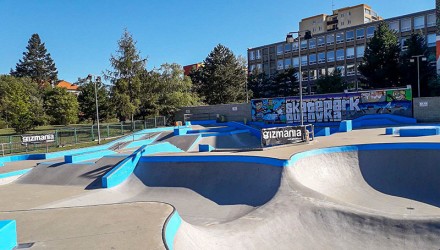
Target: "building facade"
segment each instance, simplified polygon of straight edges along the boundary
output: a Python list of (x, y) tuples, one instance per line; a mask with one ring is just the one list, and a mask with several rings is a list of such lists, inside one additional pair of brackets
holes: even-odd
[[(313, 35), (312, 39), (306, 40), (302, 40), (301, 43), (295, 42), (291, 44), (284, 41), (255, 48), (248, 49), (248, 73), (261, 72), (269, 76), (279, 71), (292, 67), (298, 68), (300, 62), (302, 66), (302, 74), (303, 86), (307, 86), (309, 94), (314, 93), (314, 81), (324, 74), (332, 74), (336, 69), (340, 70), (345, 80), (353, 86), (357, 86), (358, 78), (360, 74), (357, 69), (363, 58), (366, 45), (369, 39), (374, 36), (374, 32), (380, 22), (370, 22), (345, 28), (338, 27), (336, 30), (327, 31)], [(406, 49), (406, 39), (414, 32), (420, 32), (425, 35), (428, 46), (435, 56), (436, 36), (436, 11), (434, 9), (382, 20), (388, 23), (389, 27), (396, 32), (403, 51)], [(299, 49), (302, 56), (299, 57)]]

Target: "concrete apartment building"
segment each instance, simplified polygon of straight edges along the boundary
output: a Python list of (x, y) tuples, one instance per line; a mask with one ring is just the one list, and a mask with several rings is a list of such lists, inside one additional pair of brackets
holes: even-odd
[[(303, 19), (299, 25), (305, 29), (309, 29), (312, 33), (312, 39), (306, 40), (301, 40), (301, 45), (296, 42), (290, 44), (285, 42), (284, 37), (280, 37), (281, 42), (248, 49), (248, 73), (263, 72), (269, 76), (290, 67), (298, 67), (301, 61), (303, 86), (308, 88), (308, 93), (314, 93), (314, 83), (320, 76), (333, 73), (335, 69), (339, 69), (346, 80), (354, 87), (358, 81), (359, 74), (357, 67), (362, 61), (367, 41), (373, 36), (379, 20), (387, 22), (390, 28), (394, 30), (400, 42), (402, 50), (406, 49), (406, 39), (414, 32), (420, 32), (425, 35), (428, 46), (434, 56), (436, 47), (436, 13), (435, 9), (404, 15), (383, 20), (366, 4), (335, 10), (332, 16), (321, 15)], [(338, 21), (328, 22), (329, 17)], [(297, 55), (301, 47), (301, 58)], [(322, 21), (322, 25), (318, 21)]]

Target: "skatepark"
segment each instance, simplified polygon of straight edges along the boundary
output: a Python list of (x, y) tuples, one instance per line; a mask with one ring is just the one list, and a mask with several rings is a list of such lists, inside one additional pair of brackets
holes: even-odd
[[(50, 159), (3, 162), (0, 190), (0, 220), (15, 220), (18, 248), (41, 249), (248, 249), (303, 249), (334, 248), (351, 249), (428, 249), (440, 245), (440, 219), (437, 164), (440, 146), (439, 136), (401, 137), (395, 131), (406, 129), (397, 127), (392, 134), (386, 134), (385, 128), (365, 128), (319, 137), (307, 144), (276, 147), (265, 150), (258, 149), (259, 139), (251, 133), (252, 128), (232, 123), (218, 124), (190, 125), (178, 128), (165, 128), (161, 131), (142, 131), (132, 137), (140, 140), (116, 142), (106, 146), (115, 150), (85, 151), (80, 156), (67, 154)], [(209, 152), (198, 152), (199, 145), (211, 145)], [(125, 169), (122, 175), (119, 170), (134, 160), (134, 165)]]

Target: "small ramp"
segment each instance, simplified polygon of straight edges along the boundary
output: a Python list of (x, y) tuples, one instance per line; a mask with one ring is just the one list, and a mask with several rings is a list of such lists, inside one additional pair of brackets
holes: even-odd
[(199, 137), (198, 133), (193, 135), (192, 134), (186, 135), (175, 136), (173, 132), (164, 132), (159, 135), (155, 142), (168, 142), (186, 152), (190, 149)]

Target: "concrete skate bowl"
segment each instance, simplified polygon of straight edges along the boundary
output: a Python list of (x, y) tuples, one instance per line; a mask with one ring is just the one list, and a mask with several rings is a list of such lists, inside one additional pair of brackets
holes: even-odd
[[(223, 223), (237, 219), (271, 200), (278, 190), (280, 185), (283, 168), (260, 162), (236, 162), (225, 157), (221, 157), (220, 161), (216, 161), (211, 157), (162, 157), (144, 157), (135, 169), (133, 174), (121, 187), (124, 193), (131, 197), (126, 201), (158, 201), (170, 203), (175, 207), (184, 220), (192, 224), (201, 225)], [(154, 161), (149, 163), (146, 159)]]
[(440, 216), (440, 144), (416, 143), (408, 144), (382, 144), (349, 146), (315, 150), (299, 154), (294, 156), (288, 169), (288, 174), (293, 180), (310, 189), (337, 201), (366, 209), (395, 214), (405, 214), (409, 212), (415, 215), (435, 215)]

